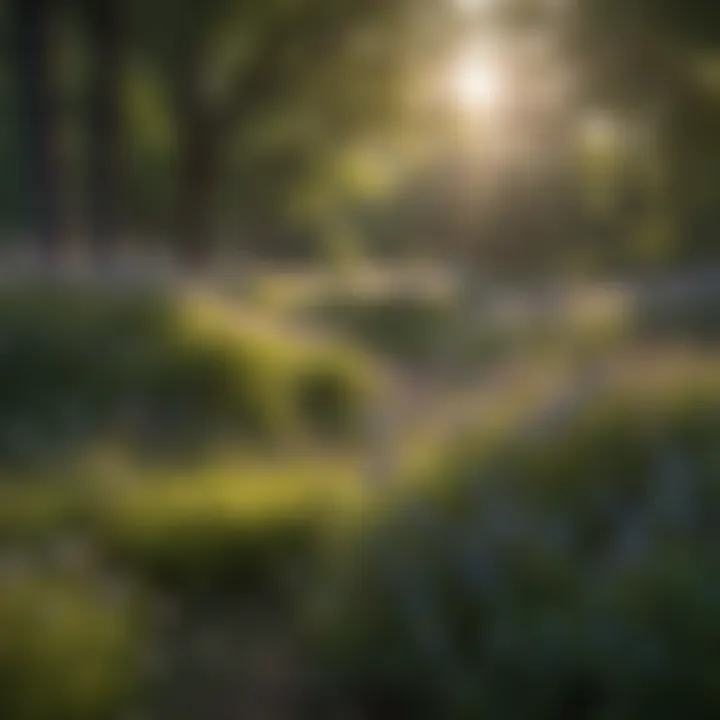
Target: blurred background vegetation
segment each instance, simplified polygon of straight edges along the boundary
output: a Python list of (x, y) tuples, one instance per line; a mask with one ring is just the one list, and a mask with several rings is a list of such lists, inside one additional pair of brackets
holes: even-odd
[(509, 718), (715, 718), (720, 710), (720, 592), (717, 553), (720, 501), (720, 5), (707, 0), (10, 0), (0, 5), (0, 710), (6, 720)]
[[(59, 252), (170, 249), (191, 263), (204, 263), (215, 252), (277, 260), (355, 257), (446, 257), (449, 232), (457, 223), (458, 183), (476, 200), (465, 212), (463, 233), (494, 272), (583, 271), (702, 261), (712, 253), (717, 218), (718, 76), (714, 11), (703, 3), (643, 2), (546, 2), (527, 0), (486, 3), (468, 19), (448, 0), (382, 3), (183, 1), (168, 2), (17, 1), (3, 9), (1, 70), (0, 217), (7, 243), (30, 237)], [(468, 134), (448, 96), (448, 69), (462, 45), (479, 41), (496, 43), (508, 89), (502, 119), (475, 116)]]

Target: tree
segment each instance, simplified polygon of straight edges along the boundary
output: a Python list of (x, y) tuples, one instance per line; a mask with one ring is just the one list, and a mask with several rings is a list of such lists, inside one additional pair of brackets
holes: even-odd
[(657, 229), (664, 224), (661, 235), (673, 237), (671, 242), (665, 241), (664, 259), (673, 262), (712, 250), (710, 240), (720, 229), (720, 184), (720, 92), (707, 81), (702, 71), (720, 52), (719, 10), (717, 4), (703, 0), (660, 0), (653, 2), (638, 0), (586, 0), (579, 5), (572, 35), (575, 61), (582, 81), (584, 104), (606, 109), (634, 127), (636, 144), (629, 149), (634, 155), (633, 173), (646, 166), (643, 225)]
[[(250, 180), (254, 162), (265, 163), (274, 152), (308, 158), (307, 154), (288, 147), (268, 149), (266, 130), (282, 119), (296, 121), (294, 100), (314, 93), (323, 96), (315, 108), (315, 114), (330, 113), (330, 104), (338, 105), (340, 98), (359, 95), (359, 64), (349, 71), (348, 59), (358, 60), (360, 40), (374, 29), (390, 29), (400, 3), (375, 0), (341, 0), (331, 3), (321, 0), (277, 0), (263, 4), (240, 0), (183, 1), (172, 4), (172, 26), (167, 38), (146, 35), (144, 42), (148, 58), (159, 69), (169, 96), (177, 133), (177, 182), (176, 231), (185, 259), (195, 265), (202, 263), (213, 245), (221, 194), (233, 162), (246, 165), (244, 176)], [(379, 81), (393, 74), (386, 67), (384, 76), (366, 63)], [(321, 144), (337, 129), (326, 127)], [(245, 159), (236, 150), (239, 146), (245, 147)], [(162, 13), (162, 2), (153, 9)], [(138, 8), (139, 16), (149, 8)], [(308, 118), (297, 118), (298, 126)], [(309, 142), (306, 135), (297, 142)], [(296, 129), (282, 130), (292, 135)]]
[(116, 244), (122, 231), (123, 217), (121, 203), (124, 178), (123, 160), (124, 148), (122, 125), (124, 40), (124, 21), (119, 0), (85, 0), (82, 6), (91, 53), (90, 58), (91, 79), (90, 101), (90, 232), (95, 254), (99, 259), (106, 255)]
[(11, 9), (13, 33), (15, 41), (15, 76), (18, 116), (18, 134), (22, 147), (20, 172), (26, 201), (27, 222), (34, 235), (40, 242), (46, 259), (50, 261), (57, 257), (65, 242), (67, 229), (62, 192), (64, 171), (58, 102), (55, 91), (56, 41), (57, 0), (13, 0)]

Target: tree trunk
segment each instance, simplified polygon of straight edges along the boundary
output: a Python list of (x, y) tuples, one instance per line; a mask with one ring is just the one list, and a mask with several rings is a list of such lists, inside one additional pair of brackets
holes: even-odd
[(121, 198), (123, 181), (121, 110), (122, 94), (123, 30), (120, 4), (119, 0), (87, 0), (85, 8), (91, 53), (91, 63), (93, 70), (90, 104), (90, 130), (91, 144), (90, 167), (90, 232), (95, 259), (102, 262), (108, 258), (122, 236), (122, 224)]
[(50, 263), (57, 259), (64, 246), (67, 227), (61, 195), (63, 164), (59, 111), (52, 74), (55, 65), (54, 50), (54, 24), (52, 14), (56, 8), (54, 0), (12, 0), (13, 31), (16, 45), (15, 66), (19, 134), (22, 150), (22, 166), (19, 173), (23, 187), (28, 228), (39, 243), (44, 259)]
[(177, 231), (182, 262), (191, 270), (196, 271), (204, 269), (209, 261), (213, 247), (219, 185), (220, 181), (220, 158), (219, 153), (221, 146), (217, 134), (211, 128), (211, 124), (203, 121), (180, 118), (183, 125), (179, 150), (179, 177), (177, 217), (178, 226)]

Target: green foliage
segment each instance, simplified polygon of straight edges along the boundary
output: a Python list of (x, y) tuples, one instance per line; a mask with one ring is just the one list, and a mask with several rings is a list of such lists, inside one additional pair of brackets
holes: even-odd
[(3, 717), (14, 720), (97, 720), (115, 717), (118, 710), (128, 703), (138, 688), (140, 660), (138, 628), (130, 608), (123, 607), (123, 601), (112, 598), (111, 584), (105, 592), (100, 584), (85, 578), (72, 577), (55, 569), (44, 569), (31, 559), (20, 555), (14, 558), (4, 556), (3, 582), (0, 599), (0, 711)]
[(322, 306), (311, 309), (311, 314), (356, 341), (362, 346), (366, 346), (383, 355), (417, 364), (433, 360), (439, 344), (447, 339), (448, 325), (452, 320), (453, 308), (448, 299), (422, 295), (414, 296), (405, 294), (377, 296), (345, 295), (340, 294), (323, 300)]
[(246, 594), (250, 597), (273, 597), (287, 590), (286, 584), (291, 575), (298, 576), (317, 555), (324, 535), (326, 503), (320, 496), (321, 485), (297, 472), (290, 471), (288, 483), (276, 476), (266, 478), (264, 487), (250, 474), (224, 479), (207, 478), (205, 483), (174, 482), (158, 489), (131, 491), (114, 496), (112, 507), (108, 502), (94, 516), (96, 537), (114, 557), (153, 587), (178, 593)]
[[(305, 691), (333, 714), (349, 707), (376, 717), (576, 717), (676, 717), (681, 710), (695, 716), (714, 715), (719, 702), (714, 680), (714, 650), (720, 628), (714, 552), (720, 509), (717, 445), (720, 388), (716, 368), (679, 359), (660, 371), (641, 363), (627, 368), (617, 387), (571, 425), (490, 450), (462, 446), (439, 471), (433, 483), (405, 484), (379, 502), (365, 502), (347, 458), (336, 463), (289, 459), (234, 462), (180, 475), (177, 469), (157, 471), (151, 483), (139, 468), (125, 468), (124, 481), (107, 488), (88, 470), (88, 484), (1, 488), (0, 519), (5, 549), (42, 538), (55, 548), (62, 527), (82, 528), (95, 550), (161, 602), (167, 598), (180, 614), (199, 603), (210, 615), (181, 621), (202, 636), (220, 633), (227, 640), (221, 662), (239, 662), (252, 635), (236, 618), (259, 607), (265, 615), (261, 643), (278, 631), (294, 648), (295, 674), (313, 682)], [(214, 688), (201, 651), (148, 631), (139, 639), (137, 621), (82, 578), (25, 572), (0, 591), (0, 678), (7, 718), (101, 718), (122, 707), (138, 676), (137, 642), (197, 668), (191, 675), (158, 678), (170, 696), (185, 697)], [(37, 608), (66, 608), (51, 646), (35, 641)], [(30, 689), (42, 686), (50, 704), (37, 710)], [(230, 665), (227, 669), (237, 681), (246, 670)]]
[(308, 419), (309, 431), (327, 437), (342, 437), (362, 430), (362, 420), (357, 411), (370, 389), (359, 373), (354, 376), (348, 369), (333, 359), (329, 361), (319, 362), (297, 377), (292, 389), (293, 404), (297, 405), (300, 416)]
[(94, 291), (6, 291), (0, 301), (2, 394), (0, 453), (3, 463), (43, 461), (73, 456), (100, 443), (152, 455), (189, 457), (209, 443), (281, 442), (303, 433), (316, 439), (353, 432), (370, 379), (355, 358), (343, 359), (338, 351), (320, 348), (299, 352), (292, 342), (275, 342), (250, 333), (197, 327), (181, 298)]
[(720, 707), (713, 650), (720, 634), (715, 552), (720, 504), (717, 447), (720, 406), (717, 383), (693, 380), (689, 387), (642, 393), (628, 388), (554, 437), (528, 441), (525, 448), (473, 463), (471, 455), (446, 470), (431, 497), (398, 503), (369, 532), (360, 534), (359, 563), (339, 574), (339, 614), (326, 614), (328, 664), (333, 680), (374, 716), (451, 717), (595, 717), (672, 718), (681, 713), (710, 718)]

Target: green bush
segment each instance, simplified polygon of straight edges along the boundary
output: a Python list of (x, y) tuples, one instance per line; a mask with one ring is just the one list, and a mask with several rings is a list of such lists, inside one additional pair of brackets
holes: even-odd
[(429, 496), (395, 502), (383, 520), (359, 533), (358, 561), (339, 575), (335, 598), (320, 620), (327, 673), (342, 691), (374, 717), (521, 718), (639, 718), (714, 717), (720, 710), (716, 652), (720, 638), (720, 586), (716, 553), (720, 524), (720, 394), (716, 384), (686, 393), (664, 390), (663, 396), (627, 393), (594, 409), (554, 439), (526, 440), (523, 447), (474, 464), (467, 457), (442, 476)]
[(452, 321), (452, 305), (442, 298), (399, 295), (388, 297), (336, 297), (325, 301), (323, 305), (312, 310), (312, 315), (348, 336), (362, 345), (391, 358), (416, 362), (433, 361), (437, 346), (447, 341), (448, 323)]
[(116, 717), (119, 710), (131, 700), (139, 688), (140, 648), (137, 625), (132, 612), (111, 596), (111, 587), (94, 586), (88, 579), (64, 576), (56, 570), (43, 569), (21, 556), (10, 566), (8, 558), (4, 558), (3, 583), (0, 593), (0, 715), (9, 720), (97, 720)]
[(363, 417), (357, 410), (365, 406), (365, 400), (372, 391), (369, 375), (349, 359), (338, 357), (317, 358), (314, 362), (308, 363), (295, 377), (292, 392), (293, 403), (301, 418), (306, 418), (310, 433), (324, 437), (350, 437), (362, 429), (361, 424)]
[(0, 464), (11, 465), (71, 458), (96, 444), (116, 445), (136, 452), (184, 456), (196, 453), (213, 442), (284, 442), (297, 432), (328, 435), (327, 430), (350, 429), (353, 416), (359, 416), (367, 373), (357, 362), (347, 362), (332, 348), (299, 349), (291, 339), (270, 339), (233, 327), (231, 322), (199, 323), (185, 298), (150, 293), (69, 289), (28, 288), (2, 291), (0, 301)]
[(270, 480), (263, 489), (257, 479), (240, 476), (244, 482), (241, 487), (227, 481), (215, 486), (183, 484), (162, 484), (116, 494), (95, 511), (92, 519), (95, 537), (122, 566), (132, 568), (134, 572), (154, 586), (182, 590), (232, 592), (239, 589), (248, 594), (260, 594), (274, 591), (286, 571), (296, 565), (304, 565), (313, 555), (322, 532), (325, 509), (314, 486), (298, 475), (293, 489), (288, 482), (274, 489)]

